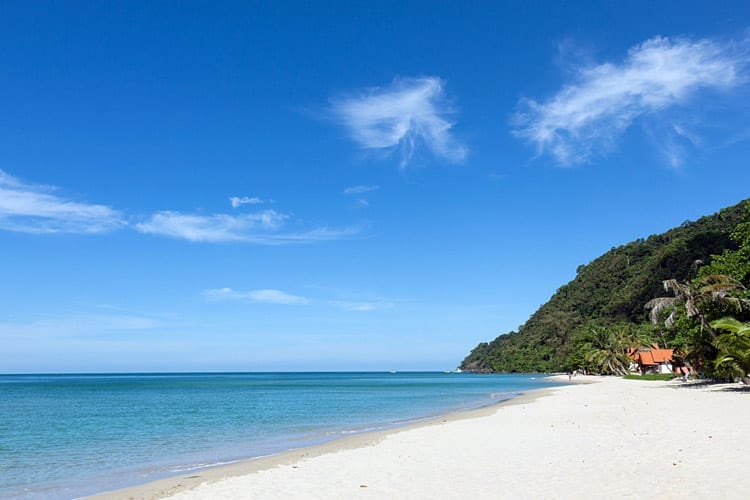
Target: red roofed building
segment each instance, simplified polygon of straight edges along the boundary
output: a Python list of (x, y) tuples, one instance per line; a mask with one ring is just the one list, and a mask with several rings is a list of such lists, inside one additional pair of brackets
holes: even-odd
[(673, 349), (662, 349), (655, 347), (653, 348), (628, 349), (627, 354), (633, 361), (630, 368), (636, 368), (642, 373), (673, 373)]

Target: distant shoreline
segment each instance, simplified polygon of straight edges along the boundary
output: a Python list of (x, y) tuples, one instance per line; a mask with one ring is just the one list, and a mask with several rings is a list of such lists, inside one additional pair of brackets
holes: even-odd
[[(688, 490), (694, 498), (743, 498), (750, 487), (750, 479), (740, 474), (727, 474), (730, 456), (739, 460), (750, 446), (750, 437), (745, 431), (745, 417), (750, 411), (750, 400), (740, 385), (708, 386), (675, 382), (651, 382), (584, 376), (573, 379), (575, 384), (532, 391), (490, 407), (458, 413), (401, 428), (349, 436), (320, 445), (163, 480), (90, 497), (98, 499), (127, 498), (277, 498), (438, 498), (461, 495), (476, 498), (518, 497), (531, 498), (594, 498), (632, 495), (634, 478), (648, 478), (649, 495), (661, 498), (679, 498)], [(568, 376), (556, 376), (561, 382)]]

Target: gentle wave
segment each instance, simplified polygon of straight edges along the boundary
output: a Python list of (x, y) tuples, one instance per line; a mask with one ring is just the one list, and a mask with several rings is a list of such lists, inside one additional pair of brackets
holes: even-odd
[(231, 461), (214, 462), (210, 463), (196, 464), (182, 468), (175, 468), (170, 470), (170, 472), (179, 473), (184, 472), (188, 472), (210, 468), (233, 464), (241, 462), (243, 460), (233, 460)]
[(0, 498), (70, 498), (123, 487), (169, 476), (269, 455), (341, 437), (392, 428), (433, 419), (443, 414), (491, 405), (525, 391), (553, 384), (543, 379), (533, 380), (527, 375), (487, 375), (401, 372), (383, 373), (184, 374), (72, 375), (0, 376), (4, 412), (0, 412), (0, 428), (8, 430), (0, 435)]

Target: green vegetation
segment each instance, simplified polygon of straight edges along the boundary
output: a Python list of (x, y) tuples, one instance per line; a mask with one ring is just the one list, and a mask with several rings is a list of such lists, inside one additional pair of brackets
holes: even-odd
[(733, 318), (724, 318), (716, 321), (712, 324), (717, 330), (725, 332), (714, 339), (713, 344), (718, 350), (717, 356), (714, 360), (714, 368), (718, 373), (727, 377), (740, 377), (745, 384), (750, 384), (749, 372), (750, 374), (750, 323), (743, 323)]
[(661, 347), (674, 348), (677, 363), (688, 363), (710, 376), (735, 376), (746, 368), (742, 340), (728, 341), (729, 330), (712, 322), (730, 315), (741, 322), (750, 320), (750, 204), (744, 202), (693, 222), (687, 222), (672, 230), (615, 248), (588, 264), (579, 266), (577, 276), (561, 288), (516, 331), (505, 334), (488, 343), (481, 343), (462, 361), (461, 370), (486, 372), (548, 372), (583, 369), (598, 373), (622, 374), (627, 366), (623, 346), (647, 346), (656, 343)]
[(730, 248), (725, 250), (719, 255), (714, 255), (709, 265), (701, 268), (699, 275), (704, 276), (714, 274), (730, 276), (738, 280), (747, 287), (750, 287), (750, 203), (745, 203), (745, 211), (744, 220), (738, 224), (731, 233), (731, 237), (734, 242), (738, 244), (738, 248), (734, 249)]
[(630, 374), (623, 376), (624, 379), (631, 380), (661, 381), (668, 381), (674, 378), (672, 374), (645, 374), (643, 375)]
[(687, 318), (696, 318), (700, 321), (701, 329), (709, 333), (712, 338), (716, 339), (716, 334), (707, 321), (704, 306), (710, 307), (742, 309), (743, 299), (732, 296), (732, 292), (739, 291), (744, 288), (741, 282), (729, 276), (717, 274), (710, 274), (699, 277), (691, 282), (679, 282), (673, 278), (663, 282), (665, 290), (674, 293), (674, 297), (659, 297), (652, 299), (645, 304), (644, 308), (650, 311), (650, 318), (653, 324), (658, 324), (663, 311), (668, 310), (669, 314), (664, 322), (665, 326), (671, 329), (674, 325), (677, 314), (684, 309), (684, 313)]
[(592, 327), (588, 330), (584, 329), (573, 337), (574, 350), (568, 357), (567, 361), (568, 369), (578, 369), (593, 373), (608, 375), (624, 375), (628, 373), (628, 369), (631, 360), (626, 354), (626, 348), (631, 347), (650, 346), (655, 339), (649, 329), (637, 328), (630, 324), (623, 323), (609, 327)]

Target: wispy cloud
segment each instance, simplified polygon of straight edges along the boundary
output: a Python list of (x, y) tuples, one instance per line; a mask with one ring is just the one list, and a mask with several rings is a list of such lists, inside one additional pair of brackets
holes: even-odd
[(344, 194), (349, 195), (358, 194), (362, 194), (378, 190), (381, 187), (377, 185), (360, 185), (356, 186), (349, 187), (344, 189)]
[(362, 230), (359, 226), (342, 229), (331, 229), (326, 227), (316, 228), (296, 232), (284, 230), (285, 223), (291, 216), (271, 210), (265, 210), (257, 213), (236, 215), (220, 214), (187, 214), (170, 211), (163, 211), (155, 213), (146, 221), (136, 224), (135, 229), (143, 233), (158, 235), (196, 242), (241, 242), (271, 245), (306, 243), (342, 239), (354, 236)]
[(249, 204), (250, 205), (262, 204), (272, 202), (269, 200), (264, 200), (260, 198), (256, 197), (230, 197), (229, 199), (230, 203), (233, 208), (238, 208), (243, 205)]
[[(128, 217), (108, 206), (83, 203), (69, 200), (55, 194), (53, 187), (27, 184), (0, 169), (0, 230), (39, 234), (60, 233), (102, 233), (120, 228), (126, 228), (146, 234), (163, 236), (195, 242), (241, 242), (253, 244), (276, 245), (301, 244), (346, 239), (356, 236), (365, 228), (361, 225), (342, 228), (316, 227), (306, 227), (299, 221), (293, 221), (291, 216), (271, 209), (239, 214), (195, 214), (172, 211), (158, 211), (143, 218)], [(273, 201), (254, 198), (237, 198), (238, 206), (245, 204), (270, 203)]]
[(324, 297), (309, 297), (291, 294), (277, 289), (260, 289), (245, 291), (241, 291), (227, 287), (223, 288), (211, 289), (202, 292), (203, 296), (209, 301), (241, 301), (268, 304), (299, 305), (316, 304), (320, 306), (332, 307), (354, 312), (369, 312), (379, 310), (389, 309), (393, 307), (393, 303), (381, 299), (365, 300), (349, 300), (331, 299)]
[(170, 211), (163, 211), (153, 214), (147, 221), (136, 224), (136, 229), (142, 233), (155, 234), (197, 242), (216, 242), (249, 241), (260, 236), (264, 233), (277, 229), (288, 216), (272, 210), (267, 210), (261, 212), (234, 216), (225, 214), (202, 215), (186, 214)]
[(126, 224), (119, 212), (105, 205), (90, 204), (68, 200), (52, 193), (55, 189), (45, 186), (30, 185), (0, 170), (0, 229), (19, 232), (39, 234), (50, 233), (100, 233), (110, 231)]
[(422, 145), (436, 156), (452, 162), (460, 162), (467, 156), (467, 149), (451, 135), (452, 124), (446, 117), (453, 112), (445, 96), (443, 80), (436, 77), (423, 77), (419, 78), (396, 78), (390, 86), (367, 89), (357, 95), (331, 100), (331, 110), (334, 115), (349, 131), (353, 139), (365, 149), (392, 151), (401, 148), (401, 165), (405, 166), (412, 158), (417, 148)]
[[(363, 195), (380, 189), (380, 187), (376, 185), (357, 185), (359, 186), (354, 186), (344, 189), (344, 194), (348, 196), (355, 195)], [(356, 207), (361, 208), (366, 208), (370, 205), (368, 200), (363, 197), (359, 197), (356, 201)]]
[(592, 157), (611, 150), (616, 139), (639, 117), (662, 112), (672, 107), (685, 104), (703, 90), (725, 91), (745, 83), (745, 68), (750, 61), (746, 42), (726, 43), (708, 39), (692, 40), (685, 38), (674, 39), (655, 37), (631, 48), (622, 63), (607, 63), (586, 66), (577, 71), (575, 81), (563, 87), (556, 95), (544, 102), (527, 99), (520, 101), (521, 110), (515, 117), (515, 135), (526, 140), (536, 147), (538, 154), (549, 153), (560, 163), (566, 165), (589, 161)]
[(391, 302), (375, 301), (330, 301), (329, 304), (336, 307), (350, 311), (359, 312), (367, 312), (384, 309), (388, 309), (394, 306)]
[(297, 232), (277, 233), (266, 236), (262, 238), (257, 238), (254, 242), (272, 245), (277, 244), (281, 245), (286, 244), (309, 243), (338, 240), (351, 238), (361, 234), (364, 230), (365, 226), (359, 225), (339, 229), (323, 227)]
[(128, 314), (100, 314), (76, 313), (66, 315), (41, 317), (27, 322), (10, 322), (0, 323), (0, 332), (7, 333), (15, 332), (23, 336), (27, 339), (31, 337), (66, 337), (106, 333), (148, 330), (164, 326), (163, 321), (151, 317)]
[(654, 139), (659, 145), (663, 157), (668, 165), (675, 169), (679, 169), (688, 155), (689, 150), (702, 145), (702, 141), (700, 137), (683, 126), (678, 124), (673, 124), (663, 129), (658, 135), (658, 139)]
[(275, 289), (263, 289), (248, 291), (236, 291), (230, 288), (215, 289), (207, 290), (203, 293), (209, 300), (244, 300), (258, 303), (294, 305), (306, 304), (310, 301), (305, 297), (294, 295)]

